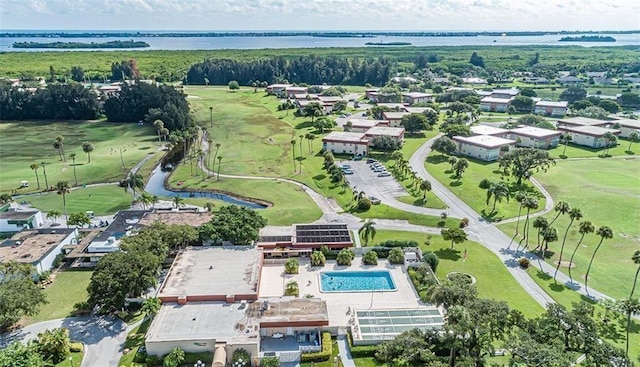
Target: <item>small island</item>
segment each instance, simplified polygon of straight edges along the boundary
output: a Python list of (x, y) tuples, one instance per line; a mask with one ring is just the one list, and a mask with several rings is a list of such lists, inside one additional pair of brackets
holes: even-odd
[(119, 49), (142, 48), (151, 47), (148, 43), (141, 41), (135, 41), (131, 40), (127, 41), (121, 41), (112, 41), (96, 43), (96, 42), (85, 43), (81, 42), (49, 42), (45, 43), (39, 42), (13, 42), (13, 48), (32, 49)]
[(616, 42), (616, 39), (610, 36), (590, 35), (583, 35), (578, 37), (576, 36), (567, 36), (563, 37), (558, 41), (563, 42)]
[(413, 44), (409, 42), (368, 42), (364, 44), (368, 46), (410, 46)]

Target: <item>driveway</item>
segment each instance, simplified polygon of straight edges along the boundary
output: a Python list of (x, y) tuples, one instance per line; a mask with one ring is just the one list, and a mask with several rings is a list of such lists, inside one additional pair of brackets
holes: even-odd
[(117, 367), (119, 362), (123, 345), (126, 339), (126, 333), (127, 327), (125, 323), (118, 319), (109, 317), (79, 317), (77, 318), (69, 318), (46, 321), (28, 326), (10, 333), (0, 336), (0, 348), (3, 348), (14, 341), (29, 341), (37, 337), (37, 334), (49, 329), (63, 327), (69, 330), (71, 340), (82, 342), (86, 347), (85, 353), (81, 367)]

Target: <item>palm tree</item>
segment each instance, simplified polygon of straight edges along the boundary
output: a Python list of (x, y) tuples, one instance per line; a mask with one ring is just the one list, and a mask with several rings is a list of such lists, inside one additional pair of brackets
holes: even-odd
[(210, 127), (213, 127), (213, 107), (211, 106), (209, 107), (210, 115)]
[(86, 153), (88, 158), (88, 162), (86, 163), (90, 163), (91, 161), (91, 152), (95, 149), (94, 145), (88, 142), (84, 142), (82, 145), (82, 149), (84, 153)]
[(637, 300), (634, 300), (633, 297), (637, 282), (640, 271), (640, 250), (636, 250), (632, 256), (632, 260), (635, 265), (637, 265), (637, 269), (634, 278), (633, 284), (628, 300), (631, 304), (632, 302), (634, 306), (633, 308), (629, 307), (626, 311), (627, 315), (626, 336), (626, 354), (628, 357), (629, 343), (629, 338), (631, 319), (631, 315), (636, 312), (640, 311), (640, 306), (637, 302)]
[(13, 201), (13, 199), (11, 195), (6, 193), (2, 193), (4, 194), (0, 194), (0, 204), (3, 205), (9, 203)]
[[(197, 160), (197, 161), (200, 165), (200, 167), (203, 179), (204, 179), (205, 175), (204, 174), (204, 160), (203, 162), (204, 155), (204, 151), (203, 153), (202, 149), (198, 149), (198, 150), (196, 153), (198, 159)], [(197, 171), (197, 165), (196, 167), (196, 173)]]
[(49, 186), (48, 183), (47, 174), (46, 176), (46, 171), (45, 167), (48, 163), (44, 161), (43, 160), (40, 164), (43, 170), (43, 173), (45, 181), (46, 190), (48, 190)]
[(66, 159), (64, 155), (64, 137), (60, 135), (58, 135), (55, 139), (53, 143), (53, 147), (58, 151), (60, 158), (60, 160), (66, 162)]
[(313, 134), (309, 133), (307, 133), (306, 132), (305, 137), (307, 140), (308, 149), (308, 153), (311, 153), (311, 139), (312, 141), (311, 136)]
[(488, 204), (492, 196), (494, 197), (493, 204), (492, 213), (495, 212), (496, 204), (499, 200), (500, 203), (504, 197), (509, 201), (509, 188), (505, 182), (492, 182), (489, 187), (487, 191), (487, 197), (486, 204)]
[(525, 249), (528, 248), (529, 236), (529, 217), (531, 209), (537, 209), (539, 204), (538, 198), (529, 194), (523, 201), (523, 207), (526, 208), (526, 215), (524, 227), (523, 231), (525, 232)]
[[(636, 313), (640, 312), (640, 303), (638, 299), (628, 298), (630, 299), (621, 300), (619, 303), (619, 308), (627, 315), (626, 334), (626, 345), (625, 354), (629, 359), (629, 338), (631, 322), (631, 316)], [(638, 250), (634, 255), (634, 257), (637, 253), (639, 257)]]
[[(570, 222), (564, 234), (557, 265), (554, 274), (554, 282), (555, 284), (557, 274), (562, 261), (563, 253), (566, 240), (569, 231), (572, 225), (575, 220), (580, 220), (584, 217), (582, 211), (578, 208), (573, 208), (569, 213)], [(570, 266), (572, 264), (569, 264), (569, 268)]]
[(572, 141), (572, 137), (571, 135), (567, 133), (568, 134), (564, 134), (561, 139), (564, 144), (564, 146), (562, 156), (566, 156), (565, 154), (568, 143)]
[(628, 299), (632, 299), (634, 294), (637, 282), (638, 277), (640, 273), (640, 250), (636, 250), (632, 256), (632, 260), (634, 264), (638, 266), (638, 267), (635, 274), (634, 281), (631, 292)]
[(302, 145), (302, 143), (304, 136), (304, 135), (300, 134), (299, 137), (299, 143), (300, 147), (299, 148), (299, 153), (301, 157), (303, 153)]
[(603, 137), (605, 141), (605, 150), (602, 155), (608, 155), (611, 144), (612, 145), (616, 144), (617, 140), (617, 138), (613, 133), (609, 131), (604, 134)]
[(540, 239), (542, 231), (550, 226), (550, 225), (548, 221), (545, 217), (537, 217), (533, 222), (533, 228), (537, 228), (537, 245), (534, 251), (538, 250), (541, 246), (541, 241)]
[(595, 227), (592, 222), (588, 221), (584, 221), (579, 224), (579, 232), (581, 235), (581, 237), (573, 251), (571, 257), (569, 261), (569, 270), (570, 282), (573, 283), (571, 271), (574, 257), (586, 234), (595, 232)]
[(640, 141), (640, 133), (636, 131), (634, 131), (630, 133), (628, 137), (627, 137), (630, 142), (627, 151), (631, 152), (631, 145), (635, 142), (636, 142)]
[(153, 125), (157, 132), (159, 141), (159, 145), (161, 142), (161, 135), (160, 133), (163, 128), (164, 128), (164, 122), (161, 120), (160, 119), (156, 119), (153, 123)]
[(155, 208), (155, 206), (159, 201), (159, 197), (157, 195), (153, 195), (155, 196), (152, 196), (152, 208)]
[(30, 166), (30, 167), (35, 173), (37, 182), (37, 186), (38, 190), (40, 189), (40, 185), (39, 180), (38, 170), (40, 167), (41, 166), (37, 163), (32, 163)]
[(373, 240), (375, 238), (376, 232), (375, 226), (375, 222), (371, 221), (366, 221), (363, 225), (358, 231), (359, 236), (362, 238), (365, 243), (365, 247), (369, 245), (368, 244), (369, 240)]
[(144, 182), (143, 178), (140, 174), (134, 173), (128, 176), (126, 180), (125, 193), (127, 189), (127, 188), (131, 188), (133, 192), (133, 196), (135, 200), (136, 197), (136, 189), (138, 189), (142, 190), (144, 187)]
[(60, 212), (55, 210), (52, 210), (48, 212), (46, 217), (48, 218), (46, 219), (52, 219), (52, 222), (55, 223), (57, 222), (57, 218), (60, 217), (61, 213)]
[(142, 205), (144, 210), (146, 210), (147, 206), (153, 203), (154, 197), (146, 192), (141, 193), (140, 202)]
[(216, 149), (214, 155), (213, 162), (212, 171), (215, 172), (215, 163), (218, 152), (221, 145), (220, 143), (216, 143), (215, 146)]
[(71, 152), (70, 157), (72, 160), (73, 173), (74, 173), (75, 186), (78, 186), (78, 182), (76, 173), (76, 169), (75, 160), (76, 154)]
[(554, 209), (557, 213), (553, 220), (548, 224), (551, 225), (557, 220), (560, 215), (567, 214), (571, 209), (570, 205), (568, 202), (564, 201), (558, 201), (555, 206)]
[(294, 139), (293, 138), (290, 142), (292, 147), (292, 153), (293, 161), (294, 173), (296, 172), (295, 151), (296, 140)]
[(206, 164), (207, 168), (210, 167), (211, 159), (211, 155), (212, 139), (209, 137), (207, 137), (207, 148), (208, 146), (207, 153), (207, 159)]
[(512, 243), (515, 238), (519, 233), (519, 224), (521, 213), (523, 206), (523, 201), (526, 196), (526, 192), (520, 190), (515, 193), (514, 198), (519, 204), (519, 209), (517, 218), (516, 223), (516, 230), (514, 235), (511, 240), (509, 246), (507, 247), (509, 250)]
[(550, 242), (554, 242), (558, 240), (558, 235), (557, 231), (555, 227), (550, 226), (542, 230), (542, 236), (544, 244), (542, 248), (542, 254), (541, 259), (544, 260)]
[(455, 156), (451, 156), (448, 158), (448, 162), (451, 166), (451, 171), (453, 171), (454, 167), (455, 163), (456, 165), (457, 159)]
[(184, 202), (184, 198), (183, 198), (179, 196), (175, 196), (173, 199), (173, 203), (176, 208), (180, 207), (184, 207), (186, 205)]
[(151, 318), (152, 318), (157, 314), (161, 307), (161, 303), (160, 299), (153, 297), (151, 298), (147, 298), (142, 304), (142, 306), (140, 310)]
[(430, 181), (425, 179), (426, 180), (422, 180), (420, 184), (420, 189), (423, 190), (423, 203), (427, 202), (426, 201), (426, 196), (427, 192), (432, 190), (432, 185)]
[(217, 179), (219, 182), (220, 178), (221, 161), (224, 158), (221, 156), (219, 156), (217, 157), (218, 163)]
[(601, 226), (596, 232), (597, 235), (601, 237), (601, 238), (593, 253), (588, 266), (585, 276), (585, 288), (588, 294), (589, 290), (588, 289), (588, 278), (592, 263), (601, 245), (605, 239), (609, 239), (613, 238), (613, 232), (611, 228), (607, 226)]
[[(57, 194), (62, 195), (63, 203), (63, 209), (65, 217), (65, 221), (67, 221), (68, 220), (68, 216), (66, 204), (66, 196), (70, 191), (70, 187), (67, 181), (61, 181), (56, 184)], [(68, 228), (68, 223), (67, 226)]]

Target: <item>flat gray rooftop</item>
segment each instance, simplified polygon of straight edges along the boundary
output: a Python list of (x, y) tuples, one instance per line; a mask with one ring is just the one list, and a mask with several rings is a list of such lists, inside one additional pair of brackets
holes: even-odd
[(257, 340), (258, 324), (247, 319), (245, 315), (246, 304), (242, 303), (229, 304), (222, 302), (199, 302), (181, 305), (173, 303), (163, 305), (153, 321), (147, 333), (146, 341), (150, 342), (214, 339), (218, 342), (229, 342), (241, 340)]
[(249, 294), (257, 294), (257, 287), (260, 271), (259, 273), (261, 255), (260, 250), (253, 246), (207, 246), (203, 247), (190, 247), (177, 256), (171, 269), (159, 293), (159, 297), (168, 296), (226, 295)]

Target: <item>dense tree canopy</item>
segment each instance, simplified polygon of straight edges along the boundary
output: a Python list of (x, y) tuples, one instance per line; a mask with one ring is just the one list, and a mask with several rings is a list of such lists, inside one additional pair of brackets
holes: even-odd
[(23, 316), (31, 316), (38, 312), (39, 306), (46, 303), (45, 296), (42, 290), (34, 283), (33, 278), (35, 269), (29, 264), (22, 264), (15, 262), (0, 263), (0, 331), (9, 327), (19, 320)]
[(16, 341), (5, 348), (0, 349), (0, 366), (5, 367), (45, 367), (45, 363), (40, 355), (32, 345), (26, 345)]
[(504, 175), (511, 175), (517, 179), (517, 184), (520, 185), (523, 179), (527, 179), (532, 176), (535, 172), (541, 171), (545, 172), (551, 165), (555, 165), (555, 160), (549, 156), (548, 152), (537, 149), (525, 148), (515, 148), (504, 154), (499, 160), (499, 167), (503, 172)]
[(192, 65), (184, 81), (189, 84), (205, 84), (204, 78), (208, 79), (210, 84), (225, 85), (232, 80), (237, 80), (240, 85), (250, 85), (252, 81), (259, 80), (274, 83), (286, 80), (291, 83), (326, 84), (337, 84), (362, 85), (369, 83), (376, 85), (384, 85), (389, 79), (392, 62), (385, 58), (349, 58), (331, 56), (327, 57), (310, 55), (293, 58), (279, 57), (250, 60), (213, 59)]
[(142, 120), (152, 123), (157, 120), (162, 120), (165, 128), (171, 131), (179, 130), (183, 130), (191, 125), (191, 121), (189, 105), (184, 94), (172, 86), (159, 86), (142, 83), (136, 83), (135, 85), (129, 86), (123, 86), (121, 92), (117, 95), (110, 98), (104, 103), (104, 111), (109, 121), (116, 122), (138, 122)]
[(249, 244), (258, 239), (260, 229), (267, 225), (267, 221), (259, 213), (254, 210), (244, 207), (230, 205), (221, 207), (219, 210), (215, 211), (212, 220), (199, 228), (200, 236), (202, 240), (209, 240), (215, 243), (218, 243), (227, 241), (239, 245), (244, 245)]
[(6, 86), (0, 86), (0, 115), (3, 120), (27, 120), (31, 119), (46, 120), (54, 119), (59, 120), (80, 120), (95, 119), (98, 115), (98, 101), (96, 96), (93, 92), (79, 84), (51, 84), (44, 88), (38, 88), (34, 94), (25, 89)]

